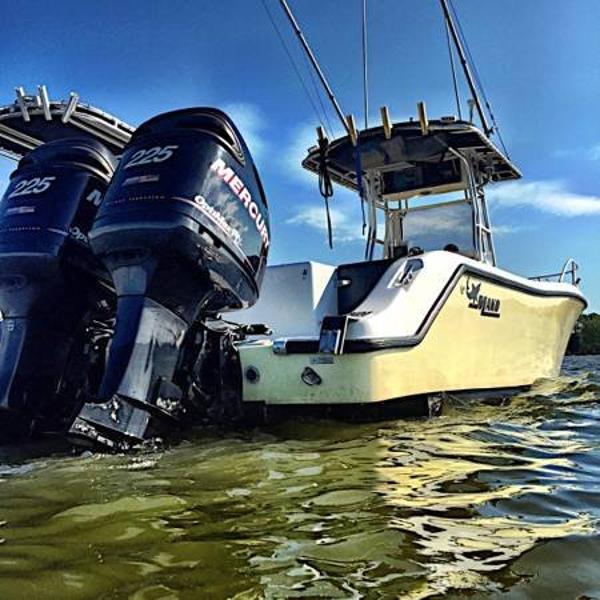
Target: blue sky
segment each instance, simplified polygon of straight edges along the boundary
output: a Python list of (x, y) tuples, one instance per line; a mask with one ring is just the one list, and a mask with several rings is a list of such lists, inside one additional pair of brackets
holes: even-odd
[[(17, 84), (33, 91), (39, 82), (48, 85), (52, 98), (65, 97), (74, 89), (83, 99), (135, 125), (157, 113), (184, 106), (213, 105), (229, 111), (243, 131), (256, 158), (270, 202), (272, 230), (271, 263), (309, 259), (337, 263), (362, 257), (358, 203), (350, 194), (337, 191), (333, 201), (337, 238), (333, 253), (326, 246), (321, 200), (314, 179), (298, 165), (306, 147), (312, 144), (318, 121), (259, 0), (134, 1), (44, 2), (30, 0), (25, 4), (0, 0), (2, 10), (1, 35), (0, 103), (12, 102)], [(495, 187), (492, 193), (492, 217), (498, 231), (496, 243), (500, 265), (528, 276), (557, 270), (566, 257), (573, 256), (581, 263), (584, 289), (594, 310), (600, 309), (600, 1), (596, 0), (453, 0), (512, 157), (525, 176), (521, 182)], [(430, 117), (455, 113), (442, 20), (437, 0), (370, 0), (370, 100), (374, 115), (380, 105), (388, 104), (393, 118), (413, 116), (417, 100), (426, 100)], [(289, 0), (346, 112), (353, 112), (362, 124), (362, 86), (360, 64), (360, 0)], [(266, 0), (308, 84), (313, 86), (304, 61), (275, 0)], [(4, 187), (13, 163), (0, 161), (0, 184)]]

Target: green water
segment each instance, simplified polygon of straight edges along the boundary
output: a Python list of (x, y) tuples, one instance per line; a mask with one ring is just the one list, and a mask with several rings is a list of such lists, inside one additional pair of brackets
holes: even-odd
[(560, 379), (544, 382), (500, 407), (456, 399), (449, 401), (443, 416), (435, 419), (351, 426), (329, 422), (294, 422), (263, 430), (238, 433), (195, 432), (192, 440), (170, 448), (149, 449), (130, 456), (76, 455), (36, 446), (19, 451), (0, 449), (0, 599), (51, 599), (276, 598), (568, 598), (600, 596), (600, 358), (570, 358)]

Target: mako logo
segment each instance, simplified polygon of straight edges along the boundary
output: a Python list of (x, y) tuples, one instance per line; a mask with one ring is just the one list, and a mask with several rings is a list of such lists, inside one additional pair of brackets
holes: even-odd
[(218, 175), (229, 187), (237, 197), (243, 204), (249, 215), (254, 222), (257, 230), (261, 236), (265, 248), (269, 248), (269, 235), (263, 215), (261, 214), (257, 204), (253, 200), (252, 195), (243, 182), (231, 167), (229, 167), (225, 161), (219, 158), (212, 163), (210, 170)]
[(464, 289), (464, 293), (469, 301), (468, 307), (479, 311), (481, 316), (499, 318), (500, 316), (501, 300), (487, 296), (481, 293), (482, 282), (476, 284), (469, 279), (467, 279), (466, 286)]

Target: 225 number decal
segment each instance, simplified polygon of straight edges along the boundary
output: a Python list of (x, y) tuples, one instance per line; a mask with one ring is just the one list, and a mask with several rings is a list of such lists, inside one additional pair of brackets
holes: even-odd
[(174, 152), (178, 149), (178, 145), (167, 145), (169, 146), (159, 147), (158, 146), (147, 149), (140, 150), (135, 152), (123, 168), (125, 169), (136, 166), (153, 163), (160, 163), (165, 161), (172, 157)]
[(55, 175), (41, 178), (37, 177), (29, 180), (23, 180), (18, 182), (13, 191), (7, 198), (10, 198), (32, 194), (37, 194), (42, 193), (48, 190), (56, 179)]

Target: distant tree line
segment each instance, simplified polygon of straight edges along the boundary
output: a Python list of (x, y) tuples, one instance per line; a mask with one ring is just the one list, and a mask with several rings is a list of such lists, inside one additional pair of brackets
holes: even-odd
[(589, 313), (581, 316), (578, 321), (569, 343), (568, 353), (573, 354), (600, 354), (600, 314), (596, 313)]

